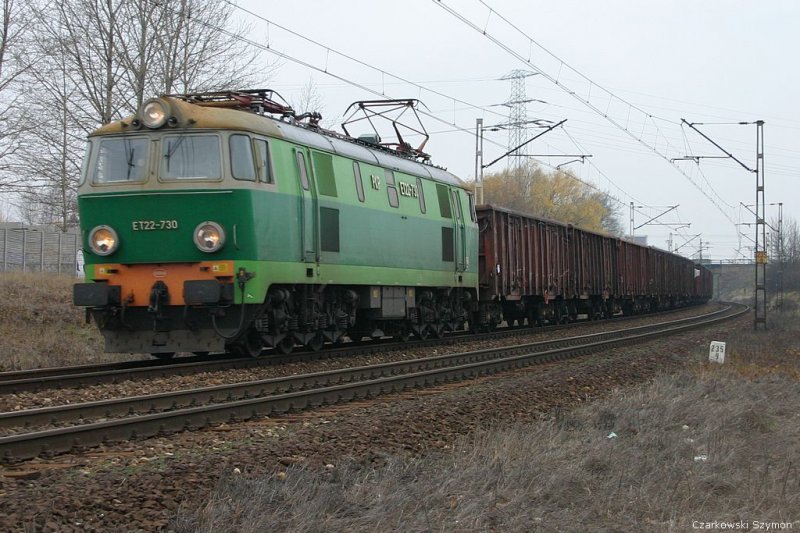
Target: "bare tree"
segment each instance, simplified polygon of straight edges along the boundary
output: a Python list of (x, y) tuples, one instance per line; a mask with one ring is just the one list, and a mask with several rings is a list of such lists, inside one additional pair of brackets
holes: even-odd
[(619, 215), (619, 202), (607, 194), (597, 193), (596, 196), (597, 200), (604, 206), (605, 212), (602, 217), (601, 223), (604, 230), (613, 236), (620, 237), (624, 235), (624, 228)]
[(786, 263), (800, 263), (800, 230), (796, 221), (792, 218), (788, 218), (783, 221), (781, 234), (777, 232), (778, 227), (778, 223), (777, 219), (770, 220), (770, 227), (775, 230), (770, 234), (768, 255), (771, 261), (782, 261)]
[(0, 22), (0, 190), (8, 191), (18, 184), (19, 180), (13, 173), (9, 173), (11, 162), (20, 146), (20, 134), (25, 131), (29, 124), (25, 107), (21, 104), (24, 98), (24, 87), (22, 82), (34, 59), (32, 54), (25, 53), (26, 41), (30, 23), (25, 3), (20, 4), (19, 0), (2, 0), (2, 10)]
[(129, 91), (126, 107), (130, 109), (139, 109), (147, 95), (153, 94), (150, 80), (156, 57), (159, 52), (153, 44), (154, 37), (161, 29), (163, 25), (160, 21), (157, 11), (153, 9), (151, 0), (129, 0), (123, 4), (123, 16), (129, 23), (120, 28), (120, 37), (127, 45), (120, 50), (118, 56), (119, 60), (124, 69), (124, 74)]
[(784, 221), (783, 235), (785, 240), (783, 253), (786, 261), (791, 263), (800, 264), (800, 229), (796, 220), (790, 218)]
[(326, 129), (333, 129), (341, 120), (341, 115), (333, 116), (328, 117), (324, 111), (325, 104), (316, 82), (311, 75), (295, 97), (289, 98), (289, 102), (292, 108), (299, 114), (309, 112), (315, 112), (320, 113), (323, 117), (319, 125)]
[(79, 95), (90, 107), (98, 123), (105, 124), (139, 108), (146, 97), (159, 94), (241, 87), (269, 74), (270, 65), (258, 60), (259, 50), (248, 45), (245, 36), (249, 28), (236, 22), (232, 5), (222, 0), (64, 0), (56, 5), (56, 10), (39, 9), (39, 19), (45, 31), (61, 40), (71, 78), (79, 90)]
[[(22, 179), (13, 202), (18, 213), (29, 223), (54, 225), (64, 231), (77, 224), (77, 188), (87, 133), (114, 114), (112, 100), (104, 84), (84, 78), (95, 66), (89, 65), (83, 56), (76, 64), (75, 56), (80, 54), (83, 44), (76, 45), (77, 31), (67, 16), (75, 6), (61, 3), (56, 10), (29, 2), (35, 17), (35, 38), (29, 39), (27, 51), (37, 57), (35, 65), (26, 74), (25, 109), (31, 114), (30, 127), (20, 136), (23, 140), (13, 163), (14, 174)], [(102, 79), (108, 81), (108, 76), (104, 72)]]
[(151, 73), (153, 87), (164, 93), (177, 93), (236, 88), (242, 88), (268, 76), (272, 66), (259, 58), (259, 50), (249, 44), (245, 36), (250, 28), (247, 24), (235, 22), (233, 4), (218, 0), (162, 0), (156, 4), (160, 25), (154, 33), (156, 56)]
[[(57, 225), (63, 232), (77, 223), (77, 186), (79, 180), (86, 133), (80, 122), (81, 117), (73, 114), (74, 105), (78, 99), (78, 89), (69, 77), (64, 55), (57, 53), (62, 42), (55, 40), (50, 43), (53, 53), (49, 54), (46, 61), (42, 61), (31, 75), (35, 82), (37, 98), (28, 104), (37, 118), (32, 128), (25, 135), (26, 141), (20, 149), (20, 159), (23, 163), (18, 166), (17, 173), (25, 178), (26, 186), (20, 196), (24, 205), (33, 209), (36, 214), (36, 223)], [(46, 42), (40, 39), (39, 46), (46, 47)]]
[[(783, 220), (782, 230), (780, 234), (774, 232), (770, 235), (768, 252), (769, 260), (768, 268), (770, 272), (782, 271), (784, 290), (800, 291), (800, 229), (796, 220), (788, 218)], [(778, 228), (778, 221), (774, 219), (769, 222), (772, 228)]]
[(324, 105), (324, 101), (318, 89), (314, 79), (311, 75), (305, 84), (294, 98), (290, 98), (290, 103), (294, 110), (299, 113), (312, 112), (321, 112)]
[[(86, 135), (100, 125), (122, 117), (138, 109), (147, 97), (165, 93), (198, 91), (241, 87), (268, 75), (272, 65), (258, 61), (258, 50), (248, 45), (244, 36), (248, 28), (235, 22), (233, 6), (224, 0), (62, 0), (56, 3), (34, 0), (1, 0), (5, 5), (0, 63), (0, 105), (10, 101), (3, 91), (8, 71), (26, 89), (13, 94), (18, 100), (0, 110), (0, 121), (4, 111), (20, 123), (29, 125), (27, 131), (16, 133), (14, 145), (3, 143), (3, 135), (9, 129), (0, 127), (0, 153), (8, 145), (8, 164), (19, 179), (17, 199), (12, 202), (29, 222), (55, 224), (64, 229), (76, 223), (76, 191), (81, 171), (81, 155)], [(18, 63), (9, 71), (6, 52), (24, 35), (30, 36), (24, 53), (38, 60), (23, 70)], [(22, 1), (33, 22), (23, 30), (13, 32), (16, 13), (14, 1)], [(22, 120), (20, 112), (24, 108), (36, 120)]]
[(49, 38), (60, 40), (59, 51), (65, 55), (66, 73), (77, 88), (81, 106), (88, 105), (97, 123), (106, 124), (120, 116), (120, 103), (127, 92), (124, 67), (118, 61), (118, 51), (125, 45), (119, 41), (120, 26), (126, 22), (120, 19), (120, 12), (123, 2), (118, 0), (65, 0), (54, 4), (49, 4), (38, 10), (38, 26)]

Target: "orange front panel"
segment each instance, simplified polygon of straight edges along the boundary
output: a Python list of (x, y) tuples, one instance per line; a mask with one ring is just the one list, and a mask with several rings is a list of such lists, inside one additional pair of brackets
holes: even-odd
[(215, 261), (211, 262), (189, 263), (148, 264), (140, 265), (106, 264), (94, 265), (95, 271), (94, 280), (106, 280), (112, 285), (121, 285), (121, 299), (129, 306), (148, 306), (152, 287), (158, 281), (163, 281), (168, 287), (170, 298), (169, 305), (184, 305), (183, 286), (184, 281), (195, 280), (231, 279), (234, 275), (234, 266), (233, 261)]

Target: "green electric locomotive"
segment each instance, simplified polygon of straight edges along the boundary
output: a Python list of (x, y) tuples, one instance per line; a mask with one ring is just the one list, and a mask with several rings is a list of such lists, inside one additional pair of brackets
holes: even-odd
[(472, 195), (457, 177), (427, 162), (425, 154), (403, 142), (391, 147), (380, 144), (375, 136), (360, 140), (321, 129), (315, 115), (297, 116), (289, 106), (279, 103), (271, 90), (253, 90), (165, 96), (146, 101), (136, 115), (105, 125), (90, 135), (78, 197), (84, 248), (86, 282), (74, 286), (74, 304), (85, 307), (104, 335), (107, 352), (149, 352), (161, 358), (178, 352), (214, 352), (229, 350), (257, 356), (266, 345), (287, 352), (298, 344), (314, 349), (343, 338), (429, 336), (463, 328), (477, 308), (477, 225)]

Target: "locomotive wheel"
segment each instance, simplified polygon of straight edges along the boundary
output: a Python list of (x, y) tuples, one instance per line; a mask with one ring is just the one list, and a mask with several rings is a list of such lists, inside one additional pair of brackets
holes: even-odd
[(254, 358), (259, 356), (263, 350), (263, 345), (259, 333), (253, 329), (249, 329), (245, 334), (237, 343), (232, 346), (233, 350), (236, 354), (248, 357), (252, 357)]
[(316, 334), (308, 341), (307, 346), (312, 351), (316, 352), (321, 350), (324, 344), (324, 337), (320, 334)]
[(173, 358), (175, 354), (175, 352), (163, 352), (159, 353), (151, 353), (152, 356), (162, 360), (168, 360)]
[(410, 333), (409, 328), (404, 325), (402, 325), (395, 336), (397, 340), (404, 343), (408, 341), (410, 337)]

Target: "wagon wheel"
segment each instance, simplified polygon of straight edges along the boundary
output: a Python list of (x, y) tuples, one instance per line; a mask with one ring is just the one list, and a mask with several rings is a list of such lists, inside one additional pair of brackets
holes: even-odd
[(293, 338), (290, 333), (282, 339), (275, 347), (280, 354), (286, 355), (290, 354), (293, 350), (295, 343)]
[(565, 324), (569, 323), (569, 311), (567, 305), (562, 303), (563, 304), (557, 305), (558, 323)]
[(608, 318), (608, 311), (607, 306), (603, 303), (602, 303), (598, 305), (597, 314), (597, 320), (602, 320)]
[(175, 354), (175, 352), (162, 352), (160, 353), (151, 353), (152, 356), (158, 359), (163, 360), (168, 360), (173, 358)]
[(398, 341), (404, 343), (408, 341), (410, 337), (410, 331), (406, 324), (402, 324), (399, 328), (397, 333), (395, 337)]
[(417, 335), (420, 340), (425, 340), (429, 337), (430, 333), (430, 328), (426, 325), (420, 329), (420, 330)]
[(321, 350), (324, 344), (324, 338), (321, 334), (317, 333), (308, 341), (307, 346), (312, 351), (316, 352)]

